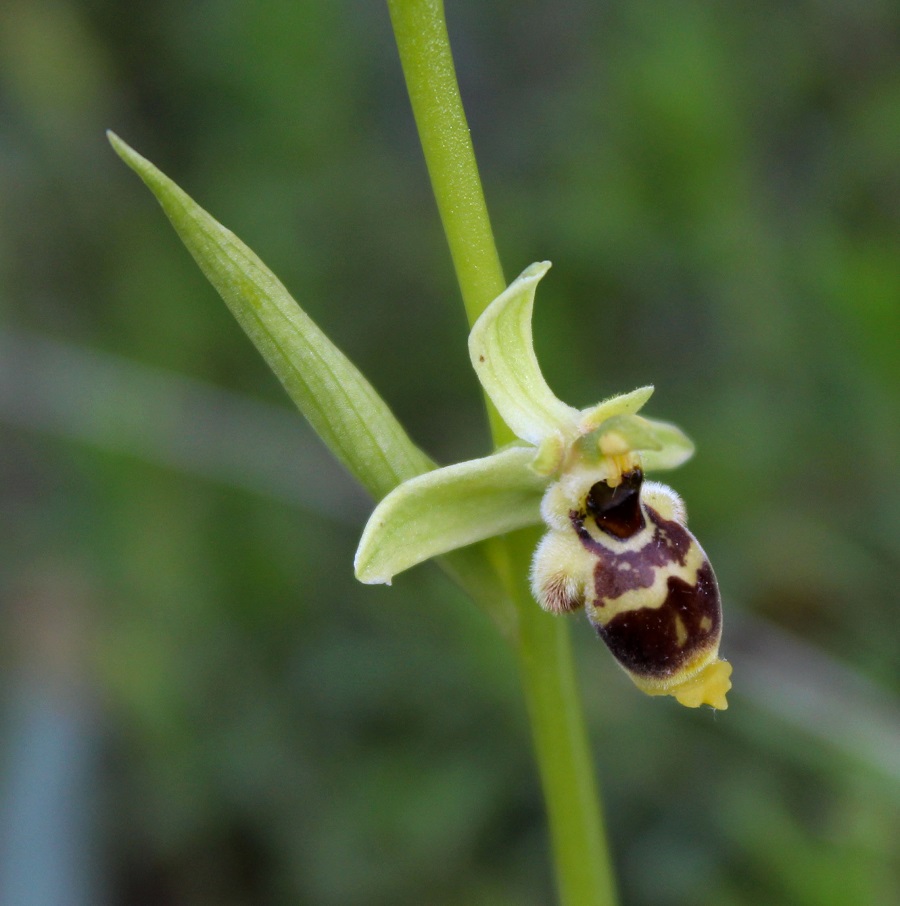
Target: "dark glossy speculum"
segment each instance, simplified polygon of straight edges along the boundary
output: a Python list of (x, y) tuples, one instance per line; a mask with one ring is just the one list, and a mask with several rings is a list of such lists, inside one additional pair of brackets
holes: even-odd
[(619, 539), (629, 538), (642, 529), (645, 523), (640, 504), (640, 490), (643, 479), (642, 470), (636, 469), (623, 475), (620, 484), (613, 488), (604, 481), (594, 484), (587, 497), (586, 504), (587, 511), (595, 520), (598, 527), (605, 532)]

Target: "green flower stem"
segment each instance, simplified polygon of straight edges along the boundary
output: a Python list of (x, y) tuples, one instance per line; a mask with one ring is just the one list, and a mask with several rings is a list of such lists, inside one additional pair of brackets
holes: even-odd
[[(441, 0), (387, 0), (408, 91), (431, 182), (453, 261), (470, 328), (491, 301), (504, 291), (506, 284), (492, 232), (470, 135), (459, 92)], [(495, 444), (502, 445), (516, 438), (487, 400), (490, 425)]]
[[(506, 561), (505, 583), (519, 613), (515, 642), (547, 809), (560, 901), (563, 906), (608, 906), (616, 901), (588, 742), (574, 670), (567, 622), (542, 613), (532, 599), (526, 577), (537, 537), (533, 531), (523, 531), (494, 543), (504, 548), (495, 561)], [(506, 286), (493, 236), (456, 78), (441, 0), (387, 0), (422, 146), (470, 324)], [(488, 408), (495, 445), (503, 445), (513, 436), (489, 403)]]
[(519, 578), (513, 597), (519, 606), (518, 657), (548, 814), (553, 854), (561, 903), (565, 906), (611, 906), (616, 902), (615, 883), (610, 863), (593, 766), (576, 677), (568, 621), (544, 612), (534, 602), (522, 567), (527, 567), (539, 538), (537, 530), (521, 531), (509, 539)]

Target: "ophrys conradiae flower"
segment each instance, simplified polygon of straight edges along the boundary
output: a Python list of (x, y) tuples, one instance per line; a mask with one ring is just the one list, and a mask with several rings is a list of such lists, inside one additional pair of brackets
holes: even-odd
[(718, 657), (722, 626), (720, 595), (710, 561), (686, 525), (685, 507), (676, 493), (664, 485), (644, 479), (644, 473), (677, 467), (693, 454), (693, 445), (677, 426), (637, 415), (654, 390), (647, 386), (579, 411), (556, 398), (543, 378), (532, 346), (531, 317), (536, 285), (551, 265), (546, 262), (530, 266), (487, 308), (472, 329), (469, 340), (470, 358), (484, 389), (511, 430), (521, 441), (484, 458), (437, 469), (403, 483), (379, 503), (365, 528), (356, 557), (356, 576), (366, 583), (389, 582), (395, 574), (430, 557), (543, 520), (548, 530), (535, 551), (531, 576), (533, 594), (543, 609), (559, 615), (583, 608), (593, 626), (637, 686), (650, 695), (672, 695), (684, 705), (725, 708), (732, 666)]

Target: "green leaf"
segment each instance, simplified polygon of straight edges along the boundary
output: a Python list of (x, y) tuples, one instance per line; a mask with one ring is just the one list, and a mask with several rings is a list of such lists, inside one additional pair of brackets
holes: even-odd
[(470, 357), (482, 386), (507, 424), (518, 437), (536, 445), (555, 431), (571, 436), (579, 412), (561, 401), (553, 394), (543, 377), (533, 347), (531, 321), (536, 285), (550, 267), (550, 261), (531, 265), (499, 296), (487, 308), (472, 328), (469, 339)]
[(381, 502), (371, 516), (362, 536), (355, 560), (356, 577), (366, 584), (389, 583), (394, 575), (431, 557), (445, 553), (486, 538), (540, 522), (540, 501), (548, 480), (536, 474), (531, 467), (535, 452), (533, 448), (509, 447), (487, 457), (461, 463), (427, 473), (402, 484)]
[(676, 468), (691, 458), (695, 450), (693, 442), (676, 425), (666, 422), (648, 418), (644, 419), (660, 446), (659, 450), (647, 449), (641, 451), (641, 460), (645, 471), (665, 470)]
[(389, 408), (355, 366), (336, 348), (305, 313), (269, 269), (245, 244), (208, 214), (163, 173), (112, 133), (107, 133), (113, 148), (150, 188), (193, 257), (284, 386), (294, 402), (332, 452), (376, 498), (381, 498), (402, 482), (434, 467), (432, 461), (413, 444)]

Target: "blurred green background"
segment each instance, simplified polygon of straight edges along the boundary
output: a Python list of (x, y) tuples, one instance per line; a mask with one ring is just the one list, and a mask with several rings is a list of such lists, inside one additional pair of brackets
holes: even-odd
[[(368, 503), (321, 450), (175, 237), (155, 202), (105, 144), (112, 127), (252, 246), (387, 399), (416, 440), (442, 463), (483, 454), (489, 445), (477, 385), (467, 360), (465, 320), (424, 169), (384, 6), (378, 2), (207, 0), (128, 5), (108, 0), (2, 0), (0, 33), (0, 899), (11, 906), (104, 903), (113, 906), (239, 904), (540, 906), (554, 901), (541, 802), (513, 660), (485, 618), (432, 565), (418, 568), (385, 589), (356, 585), (350, 564)], [(501, 255), (510, 279), (533, 260), (553, 259), (535, 311), (538, 354), (558, 396), (578, 406), (651, 381), (658, 388), (647, 414), (676, 421), (697, 441), (698, 456), (671, 478), (717, 571), (727, 607), (723, 653), (736, 667), (728, 712), (692, 711), (638, 694), (580, 618), (572, 626), (623, 904), (891, 904), (900, 902), (900, 716), (897, 462), (900, 383), (900, 9), (891, 1), (448, 2), (451, 38)]]

